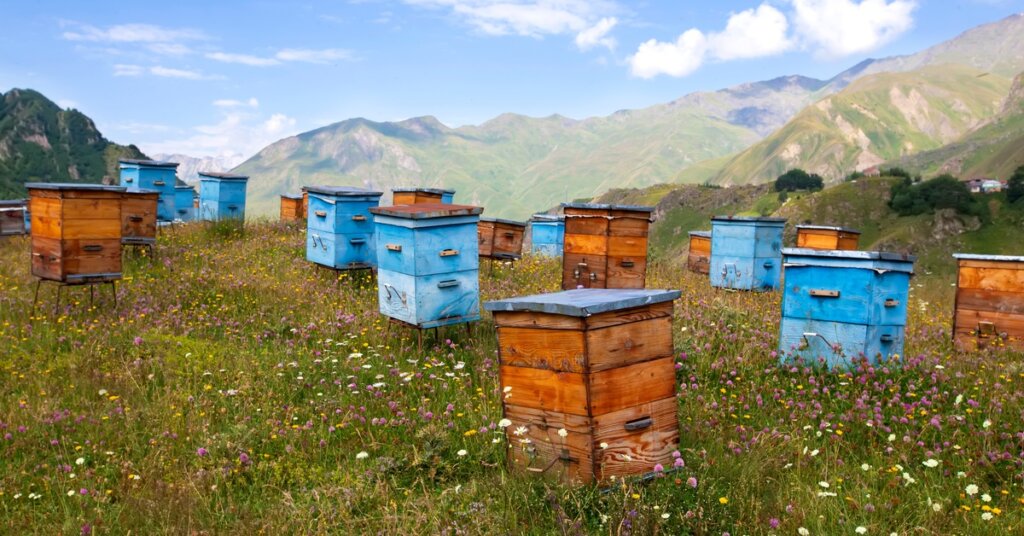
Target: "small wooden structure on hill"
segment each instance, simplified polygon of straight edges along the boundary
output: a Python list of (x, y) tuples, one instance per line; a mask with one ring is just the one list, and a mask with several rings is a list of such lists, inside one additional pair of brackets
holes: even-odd
[(627, 289), (644, 288), (646, 280), (648, 233), (653, 207), (600, 204), (564, 203), (565, 225), (562, 288), (566, 290), (581, 288), (620, 288)]
[(954, 337), (956, 342), (969, 349), (1003, 345), (1024, 349), (1024, 256), (955, 254), (958, 264), (957, 287), (954, 311)]

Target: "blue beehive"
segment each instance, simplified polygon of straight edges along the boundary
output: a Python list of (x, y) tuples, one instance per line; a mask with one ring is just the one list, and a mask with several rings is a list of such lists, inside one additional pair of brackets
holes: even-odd
[(479, 270), (477, 226), (482, 207), (445, 204), (417, 204), (374, 208), (369, 209), (375, 216), (379, 306), (382, 314), (421, 329), (479, 320)]
[(237, 175), (226, 173), (200, 172), (200, 204), (197, 218), (202, 220), (213, 221), (232, 219), (244, 220), (245, 210), (247, 176)]
[(710, 269), (710, 279), (712, 287), (762, 291), (773, 290), (779, 286), (781, 270), (781, 253), (785, 223), (786, 219), (759, 217), (738, 217), (718, 216), (712, 218), (712, 239)]
[(530, 220), (531, 232), (531, 251), (536, 254), (554, 257), (561, 257), (563, 253), (565, 228), (564, 216), (544, 214), (535, 214)]
[(157, 210), (157, 220), (170, 221), (175, 219), (176, 194), (175, 192), (177, 163), (160, 161), (127, 159), (123, 159), (119, 161), (120, 175), (120, 185), (132, 190), (145, 189), (158, 191), (160, 195)]
[(309, 211), (307, 218), (307, 260), (325, 266), (337, 269), (351, 269), (370, 268), (376, 266), (376, 253), (373, 215), (368, 211), (372, 207), (377, 207), (382, 193), (354, 187), (308, 186), (306, 190), (308, 195)]
[(190, 221), (195, 219), (195, 210), (194, 205), (195, 191), (191, 186), (183, 185), (177, 185), (175, 188), (175, 219), (183, 221)]
[(874, 360), (902, 353), (909, 291), (909, 280), (913, 272), (914, 257), (895, 253), (784, 248), (785, 281), (780, 332), (780, 351), (783, 359), (799, 356), (806, 361), (824, 360), (829, 367), (848, 365), (861, 356)]

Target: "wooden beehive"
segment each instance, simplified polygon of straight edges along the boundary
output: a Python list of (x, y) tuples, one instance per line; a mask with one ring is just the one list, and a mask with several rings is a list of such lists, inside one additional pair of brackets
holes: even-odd
[(697, 273), (708, 274), (710, 270), (711, 244), (711, 231), (690, 231), (689, 236), (688, 261), (687, 264), (689, 270)]
[(565, 220), (562, 288), (566, 290), (581, 288), (644, 288), (646, 277), (648, 231), (653, 207), (571, 203), (563, 205)]
[(26, 200), (0, 200), (0, 236), (15, 235), (27, 234), (25, 214), (27, 210), (27, 204)]
[(1020, 349), (1024, 347), (1024, 256), (1005, 256), (957, 254), (958, 270), (954, 320), (954, 337), (957, 342), (970, 349), (982, 348), (1004, 344)]
[(392, 190), (394, 205), (408, 205), (426, 203), (431, 204), (435, 203), (452, 204), (455, 190), (431, 188), (396, 188)]
[(125, 245), (156, 245), (157, 215), (160, 192), (153, 190), (139, 190), (129, 189), (123, 193), (121, 209), (122, 228), (121, 233), (121, 243)]
[(33, 276), (66, 283), (88, 283), (121, 279), (121, 199), (126, 188), (88, 184), (27, 183), (32, 217), (32, 253), (31, 266)]
[(526, 224), (521, 222), (503, 219), (489, 219), (481, 218), (478, 224), (478, 248), (480, 257), (502, 260), (512, 260), (522, 258), (522, 249)]
[(709, 274), (712, 287), (742, 290), (767, 291), (777, 289), (781, 279), (781, 251), (786, 220), (781, 218), (726, 216), (712, 217), (712, 236), (711, 259)]
[(808, 363), (823, 360), (827, 366), (852, 368), (858, 359), (865, 357), (873, 362), (898, 354), (902, 356), (910, 278), (913, 273), (914, 257), (898, 253), (788, 248), (783, 250), (785, 274), (779, 349), (784, 361), (798, 356)]
[(679, 439), (672, 333), (673, 300), (681, 296), (679, 291), (631, 289), (580, 289), (484, 303), (493, 316), (498, 330), (500, 369), (504, 415), (512, 424), (505, 429), (510, 446), (510, 463), (518, 469), (556, 475), (570, 482), (584, 482), (651, 472), (657, 463), (669, 467)]
[(228, 220), (244, 220), (245, 214), (247, 176), (226, 173), (200, 172), (199, 176), (200, 184), (199, 209), (198, 218), (209, 221)]
[(333, 269), (360, 269), (376, 267), (376, 255), (374, 218), (369, 209), (378, 206), (382, 192), (351, 187), (307, 186), (311, 212), (307, 217), (307, 260)]
[(190, 221), (195, 219), (195, 210), (194, 206), (196, 197), (194, 189), (190, 186), (184, 185), (179, 185), (175, 187), (175, 219), (183, 221)]
[(807, 225), (797, 225), (797, 248), (804, 248), (826, 250), (858, 250), (860, 231), (842, 227)]
[(564, 215), (536, 214), (531, 219), (530, 225), (531, 233), (531, 253), (552, 257), (559, 257), (563, 256), (565, 226)]
[(298, 221), (305, 221), (304, 200), (304, 195), (296, 194), (282, 194), (280, 197), (280, 220), (285, 222)]
[(476, 228), (482, 208), (478, 207), (448, 204), (415, 204), (386, 207), (375, 207), (368, 209), (374, 216), (378, 270), (378, 295), (381, 314), (418, 328), (428, 328), (479, 320), (479, 263)]
[(157, 218), (162, 221), (172, 221), (176, 216), (176, 170), (179, 164), (174, 162), (128, 159), (120, 159), (119, 163), (120, 175), (120, 185), (131, 190), (140, 189), (159, 191)]

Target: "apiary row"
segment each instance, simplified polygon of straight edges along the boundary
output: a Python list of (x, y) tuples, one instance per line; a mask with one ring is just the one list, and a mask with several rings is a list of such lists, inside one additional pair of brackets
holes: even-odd
[(247, 177), (228, 173), (199, 172), (200, 186), (198, 196), (192, 187), (178, 183), (176, 175), (177, 163), (147, 160), (124, 159), (119, 161), (120, 175), (120, 185), (130, 191), (149, 191), (157, 193), (157, 205), (156, 220), (161, 221), (184, 221), (199, 220), (214, 221), (226, 219), (244, 219)]

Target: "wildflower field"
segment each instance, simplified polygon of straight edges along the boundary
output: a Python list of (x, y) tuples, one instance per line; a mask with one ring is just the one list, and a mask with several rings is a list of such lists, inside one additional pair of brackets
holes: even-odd
[[(971, 354), (951, 346), (952, 278), (926, 275), (913, 278), (906, 355), (878, 365), (831, 373), (809, 365), (778, 365), (776, 353), (780, 295), (713, 291), (704, 277), (684, 271), (682, 259), (653, 262), (648, 287), (682, 289), (675, 316), (679, 413), (682, 431), (676, 462), (648, 479), (575, 487), (507, 470), (507, 451), (518, 447), (502, 430), (495, 333), (487, 314), (468, 334), (462, 325), (428, 333), (419, 352), (414, 332), (389, 326), (377, 313), (375, 282), (368, 274), (318, 270), (304, 260), (304, 229), (260, 222), (239, 231), (196, 223), (164, 230), (155, 258), (127, 255), (115, 310), (108, 288), (98, 288), (92, 307), (86, 287), (66, 289), (64, 304), (54, 312), (55, 286), (43, 284), (35, 314), (27, 237), (0, 240), (0, 534), (309, 533), (360, 534), (1024, 534), (1024, 354), (1001, 348)], [(514, 266), (481, 267), (483, 300), (559, 289), (559, 261), (528, 257)]]

